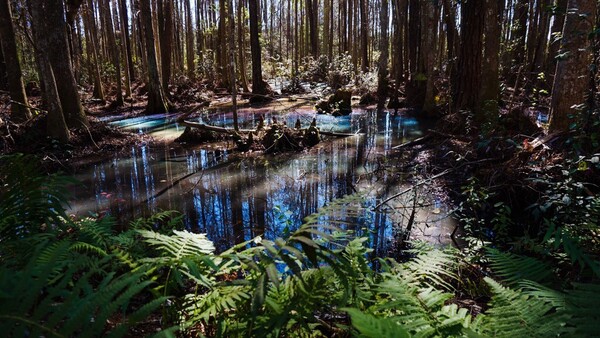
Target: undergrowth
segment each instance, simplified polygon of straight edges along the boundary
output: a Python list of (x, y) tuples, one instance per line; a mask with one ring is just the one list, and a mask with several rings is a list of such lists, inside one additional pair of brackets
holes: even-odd
[[(437, 249), (414, 242), (409, 261), (379, 258), (379, 265), (370, 261), (366, 238), (319, 223), (317, 217), (311, 217), (307, 223), (283, 238), (269, 240), (258, 237), (217, 254), (213, 243), (204, 235), (182, 230), (180, 219), (174, 212), (162, 212), (148, 219), (136, 220), (119, 232), (114, 221), (109, 218), (72, 219), (65, 214), (64, 180), (56, 176), (45, 176), (35, 171), (34, 159), (25, 156), (1, 157), (0, 186), (0, 302), (0, 332), (7, 336), (83, 337), (135, 335), (137, 326), (150, 324), (152, 318), (161, 318), (153, 329), (157, 336), (273, 337), (286, 336), (319, 337), (327, 336), (406, 337), (494, 336), (501, 337), (597, 336), (600, 331), (595, 305), (600, 299), (600, 285), (564, 280), (552, 260), (527, 257), (483, 246), (478, 256), (453, 249)], [(464, 296), (489, 299), (482, 313), (472, 312), (459, 301)]]

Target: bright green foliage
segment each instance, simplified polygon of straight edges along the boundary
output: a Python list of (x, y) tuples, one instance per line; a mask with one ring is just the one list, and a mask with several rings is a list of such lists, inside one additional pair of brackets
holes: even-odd
[[(59, 193), (62, 183), (46, 183), (56, 178), (41, 177), (32, 170), (28, 179), (36, 184), (2, 185), (2, 210), (0, 248), (0, 330), (5, 336), (88, 337), (126, 335), (132, 326), (160, 313), (163, 330), (159, 335), (172, 337), (175, 331), (191, 336), (244, 337), (276, 337), (285, 336), (318, 337), (355, 335), (365, 337), (461, 337), (465, 336), (530, 337), (564, 336), (585, 337), (598, 335), (600, 288), (597, 284), (573, 284), (563, 281), (561, 290), (548, 287), (558, 284), (551, 265), (533, 258), (487, 249), (485, 260), (494, 276), (499, 276), (506, 286), (490, 278), (467, 280), (475, 270), (465, 254), (454, 250), (439, 250), (413, 242), (412, 259), (402, 263), (392, 259), (380, 260), (381, 271), (374, 271), (365, 237), (351, 238), (351, 234), (323, 224), (319, 214), (306, 218), (306, 224), (283, 238), (268, 240), (258, 237), (216, 255), (213, 243), (203, 235), (180, 230), (179, 217), (171, 212), (160, 213), (150, 218), (132, 222), (127, 230), (117, 233), (111, 218), (70, 220), (64, 214), (64, 196)], [(458, 303), (466, 286), (472, 289), (468, 297), (492, 296), (487, 309), (475, 318)], [(349, 196), (327, 206), (359, 215), (355, 196)], [(8, 183), (20, 176), (11, 172), (27, 165), (23, 158), (16, 157), (16, 166), (1, 172), (0, 179)], [(170, 234), (158, 231), (164, 225)], [(13, 191), (12, 187), (27, 188), (23, 191)]]

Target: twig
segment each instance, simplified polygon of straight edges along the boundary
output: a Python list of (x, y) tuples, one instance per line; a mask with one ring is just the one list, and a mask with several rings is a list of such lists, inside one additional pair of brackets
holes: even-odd
[(396, 198), (409, 192), (418, 187), (431, 181), (446, 175), (455, 170), (453, 169), (448, 169), (444, 171), (425, 180), (418, 182), (409, 188), (406, 189), (386, 199), (373, 208), (373, 210), (376, 210), (391, 200)]
[(395, 150), (420, 144), (425, 142), (426, 141), (431, 138), (431, 134), (428, 134), (424, 136), (408, 142), (403, 143), (399, 145), (392, 147), (393, 150)]

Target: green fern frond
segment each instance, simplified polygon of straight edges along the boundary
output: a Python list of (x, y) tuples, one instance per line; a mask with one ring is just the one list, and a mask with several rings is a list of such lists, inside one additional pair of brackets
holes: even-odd
[(493, 272), (501, 277), (503, 281), (510, 285), (515, 285), (522, 280), (529, 280), (542, 283), (551, 279), (553, 274), (550, 265), (535, 258), (517, 255), (505, 252), (501, 252), (495, 249), (487, 248), (486, 251), (486, 256), (489, 260), (490, 266)]
[(393, 318), (379, 317), (379, 318), (369, 314), (364, 313), (359, 310), (351, 308), (343, 308), (342, 310), (347, 312), (351, 318), (353, 327), (359, 331), (361, 337), (378, 338), (384, 337), (397, 338), (406, 338), (411, 337), (410, 333), (395, 320)]
[(137, 230), (144, 237), (146, 242), (152, 246), (167, 254), (173, 259), (180, 260), (186, 257), (193, 257), (197, 255), (203, 255), (212, 254), (215, 250), (214, 244), (209, 240), (207, 238), (205, 234), (197, 234), (185, 231), (181, 231), (173, 230), (175, 236), (169, 236), (157, 233), (158, 232), (143, 230)]
[(567, 333), (565, 326), (566, 320), (565, 316), (555, 312), (552, 303), (541, 297), (538, 297), (505, 287), (490, 278), (485, 278), (486, 281), (494, 294), (489, 309), (483, 318), (481, 323), (480, 332), (497, 337), (547, 337), (556, 336), (562, 333)]
[(459, 257), (454, 254), (426, 246), (422, 246), (417, 250), (411, 252), (418, 255), (415, 258), (402, 265), (402, 269), (401, 273), (406, 279), (420, 283), (431, 287), (444, 289), (450, 291), (455, 290), (450, 281), (459, 279), (456, 273), (458, 267)]

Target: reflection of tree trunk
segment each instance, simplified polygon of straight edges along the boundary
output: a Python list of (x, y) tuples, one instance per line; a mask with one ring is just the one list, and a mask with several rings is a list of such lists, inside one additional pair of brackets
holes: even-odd
[[(12, 113), (11, 118), (16, 122), (20, 122), (28, 120), (32, 115), (28, 108), (23, 106), (28, 104), (22, 77), (22, 73), (17, 51), (14, 29), (12, 21), (11, 7), (8, 0), (0, 0), (0, 35), (1, 39), (0, 43), (6, 65), (7, 77), (11, 100), (15, 101), (22, 104), (11, 103), (11, 110)], [(0, 73), (0, 76), (4, 76), (4, 73)]]
[(242, 243), (245, 239), (244, 228), (243, 205), (241, 185), (237, 183), (233, 183), (234, 187), (232, 190), (231, 202), (232, 218), (232, 227), (234, 239), (234, 243), (237, 244)]

